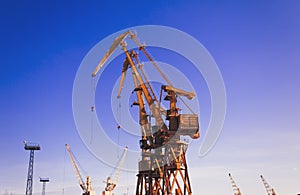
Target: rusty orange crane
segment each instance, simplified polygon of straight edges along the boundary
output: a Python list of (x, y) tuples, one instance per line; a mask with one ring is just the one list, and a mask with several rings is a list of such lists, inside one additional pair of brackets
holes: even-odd
[[(147, 50), (145, 45), (140, 43), (134, 32), (127, 31), (116, 38), (92, 74), (93, 78), (119, 45), (125, 53), (119, 89), (117, 97), (121, 97), (121, 91), (127, 71), (131, 68), (131, 73), (134, 83), (134, 91), (137, 101), (132, 104), (137, 106), (139, 111), (139, 123), (141, 127), (141, 138), (139, 141), (141, 152), (141, 159), (138, 163), (138, 169), (136, 191), (135, 195), (163, 195), (167, 194), (184, 195), (192, 195), (191, 183), (189, 178), (187, 161), (185, 156), (188, 144), (181, 140), (181, 136), (189, 136), (193, 139), (199, 138), (199, 127), (198, 114), (190, 113), (179, 114), (180, 109), (176, 106), (178, 98), (183, 102), (183, 98), (191, 99), (195, 96), (194, 92), (190, 92), (174, 87), (163, 72), (159, 68), (153, 58)], [(148, 59), (164, 80), (166, 82), (161, 86), (159, 95), (154, 93), (153, 87), (144, 73), (139, 58), (139, 50), (141, 54)], [(130, 37), (138, 47), (137, 49), (128, 50), (125, 41), (126, 37)], [(161, 99), (155, 97), (162, 97), (163, 92), (165, 96), (164, 100), (168, 103), (168, 110), (163, 114), (161, 107)]]

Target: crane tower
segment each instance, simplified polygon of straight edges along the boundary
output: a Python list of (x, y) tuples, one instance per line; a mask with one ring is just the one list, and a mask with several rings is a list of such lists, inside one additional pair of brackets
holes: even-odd
[(24, 143), (24, 149), (26, 150), (30, 150), (30, 154), (28, 170), (27, 181), (26, 191), (26, 195), (32, 195), (33, 178), (33, 171), (34, 155), (34, 151), (36, 150), (40, 150), (40, 148), (39, 144), (33, 143), (27, 143), (25, 140)]
[(242, 195), (240, 190), (237, 186), (230, 173), (229, 172), (229, 176), (231, 184), (233, 189), (234, 195)]
[[(118, 94), (118, 99), (120, 96), (124, 80), (127, 70), (131, 69), (131, 73), (134, 83), (134, 87), (133, 91), (136, 95), (137, 101), (132, 104), (139, 108), (139, 123), (141, 127), (141, 138), (139, 141), (141, 152), (141, 159), (138, 164), (139, 169), (137, 176), (136, 195), (168, 195), (172, 194), (179, 195), (192, 195), (192, 191), (188, 171), (187, 161), (185, 156), (188, 144), (181, 140), (181, 136), (189, 136), (193, 139), (199, 138), (199, 123), (197, 114), (185, 114), (179, 113), (179, 109), (176, 105), (178, 98), (183, 102), (183, 97), (190, 100), (195, 96), (194, 92), (188, 92), (174, 87), (163, 72), (159, 68), (150, 53), (146, 50), (146, 46), (141, 44), (134, 33), (127, 31), (116, 38), (92, 74), (94, 77), (114, 51), (120, 45), (125, 55)], [(143, 65), (140, 62), (139, 51), (154, 67), (165, 81), (165, 84), (161, 86), (159, 96), (155, 93), (143, 69)], [(128, 35), (133, 40), (139, 49), (128, 50), (124, 41)], [(164, 92), (165, 96), (164, 99), (168, 105), (168, 109), (164, 110), (161, 106), (161, 98)]]
[(263, 183), (268, 194), (269, 195), (276, 195), (276, 193), (274, 189), (270, 187), (270, 186), (261, 174), (260, 178), (261, 177)]

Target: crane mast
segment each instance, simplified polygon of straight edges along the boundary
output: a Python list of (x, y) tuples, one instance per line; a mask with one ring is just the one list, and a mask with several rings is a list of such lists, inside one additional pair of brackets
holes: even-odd
[(267, 182), (262, 175), (260, 176), (264, 185), (268, 195), (276, 195), (276, 193), (274, 189), (270, 187), (270, 186)]
[(231, 184), (233, 189), (234, 195), (242, 195), (240, 190), (237, 186), (230, 173), (229, 172), (229, 176)]
[[(181, 141), (181, 136), (189, 136), (193, 139), (199, 138), (199, 123), (197, 114), (179, 114), (179, 109), (176, 105), (178, 97), (184, 96), (191, 100), (194, 96), (194, 93), (175, 88), (160, 69), (151, 56), (149, 52), (145, 49), (145, 45), (140, 44), (135, 34), (130, 31), (127, 31), (115, 39), (112, 45), (100, 62), (91, 76), (95, 76), (100, 69), (111, 54), (112, 48), (115, 49), (117, 44), (121, 45), (125, 55), (122, 71), (122, 75), (118, 92), (119, 99), (127, 70), (131, 67), (131, 72), (134, 83), (134, 92), (137, 97), (137, 101), (132, 104), (139, 107), (139, 123), (141, 127), (141, 138), (139, 142), (141, 151), (141, 159), (138, 164), (139, 170), (137, 176), (136, 195), (192, 195), (192, 191), (188, 171), (187, 161), (185, 156), (187, 148), (187, 143)], [(143, 71), (138, 57), (138, 53), (135, 49), (128, 51), (124, 40), (128, 34), (138, 46), (138, 47), (163, 78), (167, 85), (162, 85), (160, 90), (161, 92), (160, 96), (164, 93), (166, 94), (164, 100), (169, 102), (169, 108), (165, 113), (164, 117), (160, 105), (161, 99), (158, 101), (150, 83)]]
[(87, 176), (87, 182), (85, 183), (82, 177), (75, 161), (74, 157), (72, 153), (69, 145), (67, 144), (65, 144), (65, 146), (67, 150), (72, 163), (72, 165), (74, 169), (76, 176), (79, 182), (79, 184), (81, 188), (84, 192), (83, 195), (92, 195), (95, 193), (92, 190), (90, 176)]

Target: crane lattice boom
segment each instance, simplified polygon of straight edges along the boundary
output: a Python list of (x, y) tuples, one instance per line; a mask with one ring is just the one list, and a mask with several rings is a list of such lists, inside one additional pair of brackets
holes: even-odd
[(88, 191), (88, 189), (84, 182), (84, 181), (81, 175), (76, 163), (72, 153), (69, 145), (67, 144), (65, 144), (65, 146), (67, 150), (72, 163), (72, 165), (74, 169), (76, 176), (79, 182), (79, 184), (83, 191), (87, 193)]
[(124, 163), (128, 148), (129, 147), (125, 147), (119, 162), (117, 167), (116, 172), (109, 177), (107, 178), (107, 182), (106, 182), (107, 184), (105, 190), (105, 191), (109, 191), (112, 192), (115, 188), (117, 185), (121, 170), (122, 167)]
[(262, 175), (260, 176), (262, 180), (266, 190), (268, 194), (269, 195), (276, 195), (276, 193), (274, 189), (270, 187), (270, 186), (267, 182)]
[(234, 195), (242, 195), (240, 190), (237, 186), (230, 173), (229, 172), (229, 176), (231, 184), (233, 189)]

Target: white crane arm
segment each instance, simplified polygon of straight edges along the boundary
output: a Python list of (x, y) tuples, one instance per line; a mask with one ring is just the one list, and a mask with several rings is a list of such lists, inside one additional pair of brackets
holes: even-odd
[(118, 166), (114, 177), (112, 181), (113, 181), (112, 183), (116, 185), (117, 185), (118, 180), (120, 175), (121, 169), (124, 163), (128, 148), (127, 145), (124, 149), (123, 153), (121, 157), (121, 159)]
[(70, 148), (71, 147), (67, 144), (65, 144), (65, 146), (67, 150), (72, 163), (73, 167), (75, 171), (76, 176), (79, 182), (80, 186), (84, 192), (87, 192), (87, 188), (81, 175), (75, 161), (71, 151)]
[(128, 31), (127, 31), (116, 38), (110, 47), (106, 52), (104, 56), (101, 60), (96, 68), (92, 74), (92, 77), (95, 77), (98, 72), (102, 67), (104, 64), (116, 49), (119, 45), (126, 37), (129, 33)]

